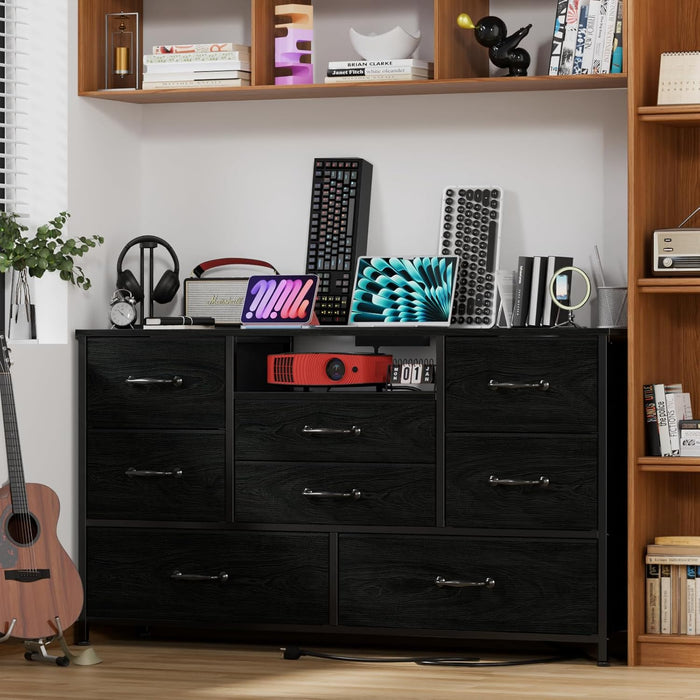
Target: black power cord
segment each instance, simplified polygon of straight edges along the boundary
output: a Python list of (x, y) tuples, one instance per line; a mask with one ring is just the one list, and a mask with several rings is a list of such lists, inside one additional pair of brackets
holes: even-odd
[(434, 665), (476, 667), (491, 667), (512, 666), (558, 662), (578, 658), (573, 655), (567, 655), (508, 661), (483, 661), (476, 657), (354, 657), (302, 649), (298, 647), (282, 647), (283, 659), (297, 660), (303, 656), (342, 661), (376, 663), (414, 663), (420, 665)]

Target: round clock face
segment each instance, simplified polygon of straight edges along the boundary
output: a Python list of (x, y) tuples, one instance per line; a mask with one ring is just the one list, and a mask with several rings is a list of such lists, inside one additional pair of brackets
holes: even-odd
[(121, 300), (115, 302), (111, 305), (109, 314), (111, 323), (112, 322), (115, 327), (126, 327), (130, 326), (134, 323), (136, 316), (136, 310), (133, 304), (128, 301)]

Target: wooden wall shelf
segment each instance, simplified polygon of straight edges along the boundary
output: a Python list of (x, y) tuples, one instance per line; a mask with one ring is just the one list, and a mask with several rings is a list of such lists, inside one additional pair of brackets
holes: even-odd
[[(487, 51), (476, 42), (472, 34), (456, 27), (456, 16), (464, 10), (462, 0), (433, 0), (434, 80), (401, 82), (297, 85), (282, 86), (274, 85), (274, 48), (272, 43), (275, 0), (250, 0), (252, 73), (250, 87), (149, 90), (104, 90), (104, 16), (106, 12), (144, 12), (145, 0), (79, 0), (78, 95), (87, 97), (139, 104), (338, 97), (412, 95), (626, 88), (627, 76), (623, 74), (560, 76), (535, 75), (524, 77), (489, 77), (489, 64)], [(475, 18), (489, 15), (489, 0), (470, 0), (469, 11)]]
[(139, 90), (91, 90), (78, 93), (82, 96), (140, 104), (285, 99), (373, 96), (452, 94), (461, 93), (520, 92), (554, 90), (626, 88), (627, 83), (626, 74), (593, 76), (542, 76), (431, 80), (427, 81), (407, 81), (399, 83), (356, 83), (349, 85), (320, 84), (295, 86), (275, 86), (267, 85), (235, 88)]

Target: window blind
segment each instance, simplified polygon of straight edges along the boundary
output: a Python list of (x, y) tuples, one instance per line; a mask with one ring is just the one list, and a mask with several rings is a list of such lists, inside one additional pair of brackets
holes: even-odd
[(27, 73), (28, 7), (15, 0), (0, 0), (0, 205), (4, 211), (16, 212), (21, 215), (28, 215), (27, 187), (26, 180), (28, 165), (28, 78)]
[[(28, 163), (28, 99), (26, 90), (28, 86), (26, 61), (28, 42), (28, 7), (15, 0), (0, 0), (0, 211), (16, 212), (21, 215), (28, 215), (27, 187), (23, 179), (27, 177)], [(0, 275), (0, 333), (5, 333), (6, 323), (6, 275)]]

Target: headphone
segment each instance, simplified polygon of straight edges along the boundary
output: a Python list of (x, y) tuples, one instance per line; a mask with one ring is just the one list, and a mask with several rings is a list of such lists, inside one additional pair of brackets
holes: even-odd
[[(141, 244), (142, 252), (144, 248), (152, 249), (159, 244), (168, 250), (173, 261), (174, 269), (167, 270), (158, 281), (153, 289), (152, 300), (161, 303), (167, 303), (173, 299), (180, 286), (179, 275), (179, 261), (172, 247), (163, 239), (153, 236), (140, 236), (127, 243), (120, 253), (117, 263), (117, 288), (127, 290), (134, 298), (137, 303), (144, 300), (144, 290), (130, 269), (122, 270), (122, 264), (125, 256), (129, 249), (137, 244)], [(141, 261), (143, 267), (143, 257)]]

